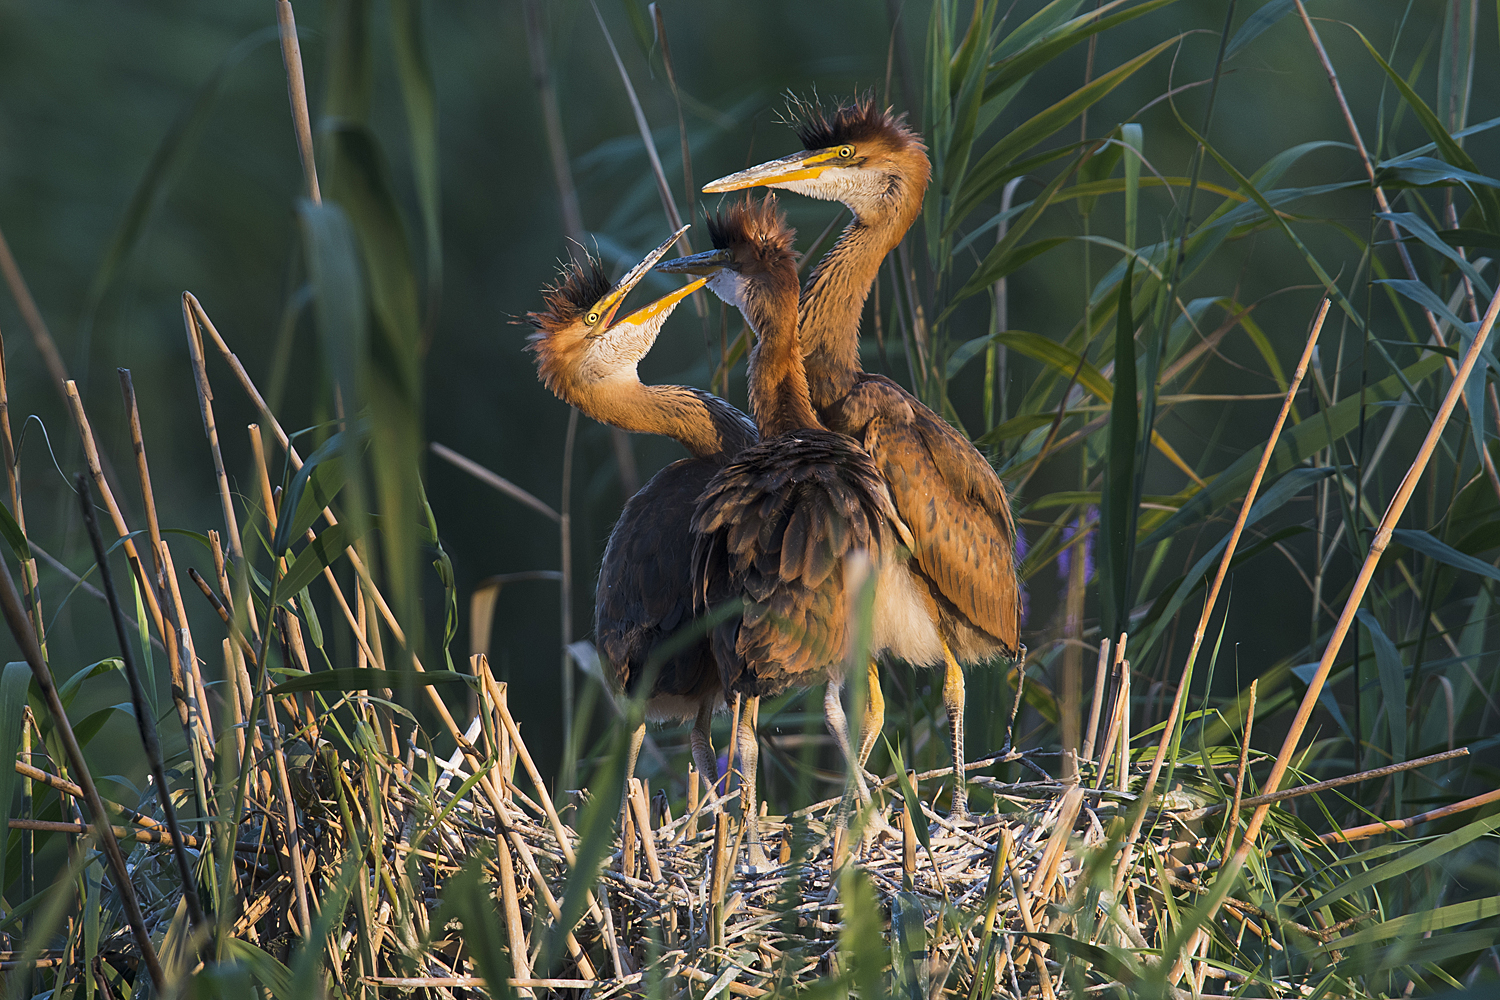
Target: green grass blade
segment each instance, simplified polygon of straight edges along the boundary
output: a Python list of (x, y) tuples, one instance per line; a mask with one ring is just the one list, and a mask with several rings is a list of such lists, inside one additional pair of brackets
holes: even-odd
[(564, 951), (565, 935), (575, 927), (585, 911), (588, 895), (598, 881), (601, 869), (612, 848), (624, 787), (627, 727), (616, 724), (608, 752), (603, 757), (588, 785), (591, 795), (577, 828), (579, 836), (575, 863), (569, 873), (560, 907), (560, 918), (549, 927), (539, 962), (533, 969), (540, 974), (551, 974)]
[(1500, 827), (1500, 812), (1476, 821), (1413, 850), (1396, 859), (1360, 874), (1307, 902), (1304, 908), (1310, 911), (1326, 907), (1336, 901), (1423, 866), (1428, 865)]
[(269, 689), (268, 694), (276, 696), (305, 691), (351, 691), (396, 686), (402, 683), (409, 683), (421, 686), (452, 683), (467, 683), (473, 680), (472, 676), (451, 671), (425, 671), (413, 677), (402, 671), (355, 667), (351, 668), (339, 668), (308, 674), (299, 674)]
[[(1407, 706), (1405, 672), (1401, 657), (1394, 644), (1381, 628), (1378, 622), (1368, 610), (1360, 609), (1357, 613), (1358, 619), (1370, 637), (1374, 651), (1379, 681), (1384, 700), (1390, 738), (1391, 762), (1400, 762), (1407, 758)], [(1396, 793), (1392, 801), (1403, 802), (1400, 792), (1400, 775), (1397, 775)]]
[(977, 162), (967, 181), (955, 195), (955, 205), (949, 226), (950, 230), (981, 203), (996, 193), (1004, 181), (998, 179), (1004, 166), (1046, 138), (1055, 134), (1149, 63), (1157, 56), (1179, 42), (1175, 36), (1154, 46), (1118, 67), (1100, 76), (1024, 122), (989, 149)]
[(374, 85), (374, 59), (372, 31), (370, 21), (370, 0), (335, 0), (328, 15), (329, 24), (326, 63), (326, 78), (323, 113), (325, 119), (364, 122), (369, 115)]
[[(0, 766), (0, 794), (0, 830), (7, 830), (16, 783), (16, 774), (13, 764), (21, 747), (24, 711), (32, 676), (29, 665), (24, 662), (7, 663), (0, 675)], [(8, 885), (5, 863), (6, 851), (0, 849), (0, 893)]]
[(410, 152), (418, 199), (424, 228), (429, 306), (435, 301), (441, 286), (443, 262), (442, 252), (436, 94), (432, 71), (427, 54), (421, 0), (392, 0), (390, 7), (391, 34), (410, 138)]
[(1134, 314), (1132, 305), (1133, 261), (1121, 281), (1116, 325), (1114, 394), (1109, 417), (1106, 468), (1101, 500), (1100, 577), (1104, 635), (1117, 636), (1122, 629), (1128, 613), (1131, 563), (1135, 548), (1135, 473), (1138, 427)]
[[(353, 521), (345, 521), (327, 528), (304, 547), (300, 554), (289, 564), (285, 575), (277, 579), (272, 594), (272, 604), (276, 605), (289, 600), (320, 576), (323, 570), (343, 557), (347, 548), (361, 536)], [(363, 523), (369, 525), (367, 518)]]

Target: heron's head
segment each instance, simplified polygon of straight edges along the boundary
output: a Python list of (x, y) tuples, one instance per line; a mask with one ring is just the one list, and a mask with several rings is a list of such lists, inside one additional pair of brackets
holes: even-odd
[(787, 117), (805, 148), (801, 151), (713, 181), (703, 187), (704, 193), (721, 193), (759, 186), (783, 189), (820, 199), (842, 202), (865, 221), (896, 211), (904, 205), (919, 205), (932, 170), (920, 137), (906, 125), (905, 116), (880, 108), (869, 94), (829, 111), (816, 104), (792, 98)]
[(556, 393), (563, 381), (602, 381), (621, 376), (634, 377), (637, 363), (649, 352), (663, 324), (681, 300), (706, 283), (702, 277), (622, 317), (617, 315), (626, 296), (646, 275), (688, 227), (684, 226), (615, 283), (610, 283), (599, 261), (585, 254), (583, 260), (563, 264), (557, 281), (543, 290), (545, 309), (527, 314), (527, 319), (536, 330), (529, 339), (529, 349), (536, 353), (539, 373), (545, 384)]
[(758, 202), (748, 199), (708, 218), (707, 228), (715, 249), (662, 262), (655, 266), (661, 271), (698, 275), (719, 298), (741, 310), (748, 319), (757, 312), (756, 307), (780, 296), (791, 295), (791, 309), (795, 312), (798, 287), (796, 270), (797, 260), (793, 247), (795, 230), (787, 226), (784, 214), (778, 209), (775, 196), (770, 193)]

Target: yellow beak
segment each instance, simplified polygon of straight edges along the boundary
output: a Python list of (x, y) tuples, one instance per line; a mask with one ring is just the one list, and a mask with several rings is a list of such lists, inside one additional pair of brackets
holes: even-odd
[(700, 277), (663, 297), (630, 314), (614, 325), (643, 325), (662, 313), (669, 314), (681, 300), (700, 288), (708, 281), (707, 277)]
[(684, 225), (618, 281), (596, 306), (602, 316), (597, 326), (602, 331), (611, 326), (615, 315), (627, 295), (652, 269), (661, 258), (690, 226)]
[(837, 149), (823, 149), (799, 152), (790, 156), (764, 163), (710, 182), (703, 187), (703, 193), (722, 193), (760, 186), (772, 186), (776, 184), (804, 180), (816, 179), (838, 159)]

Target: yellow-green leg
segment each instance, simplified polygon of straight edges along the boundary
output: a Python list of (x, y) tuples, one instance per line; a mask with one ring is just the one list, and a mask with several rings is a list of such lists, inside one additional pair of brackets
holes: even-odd
[(868, 667), (866, 700), (857, 762), (858, 768), (863, 772), (874, 746), (882, 731), (885, 705), (875, 662), (871, 661)]
[(945, 706), (949, 720), (954, 772), (954, 784), (950, 817), (955, 820), (962, 820), (967, 814), (967, 791), (964, 749), (964, 719), (965, 689), (962, 669), (944, 640), (943, 651), (946, 666), (943, 693)]

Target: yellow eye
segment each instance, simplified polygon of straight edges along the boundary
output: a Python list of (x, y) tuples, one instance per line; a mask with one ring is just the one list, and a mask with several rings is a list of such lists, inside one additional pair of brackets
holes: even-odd
[(601, 317), (600, 313), (596, 311), (592, 311), (586, 317), (586, 321), (590, 326), (598, 323)]
[(841, 158), (852, 158), (855, 153), (855, 148), (851, 145), (844, 145), (839, 148), (837, 155)]

